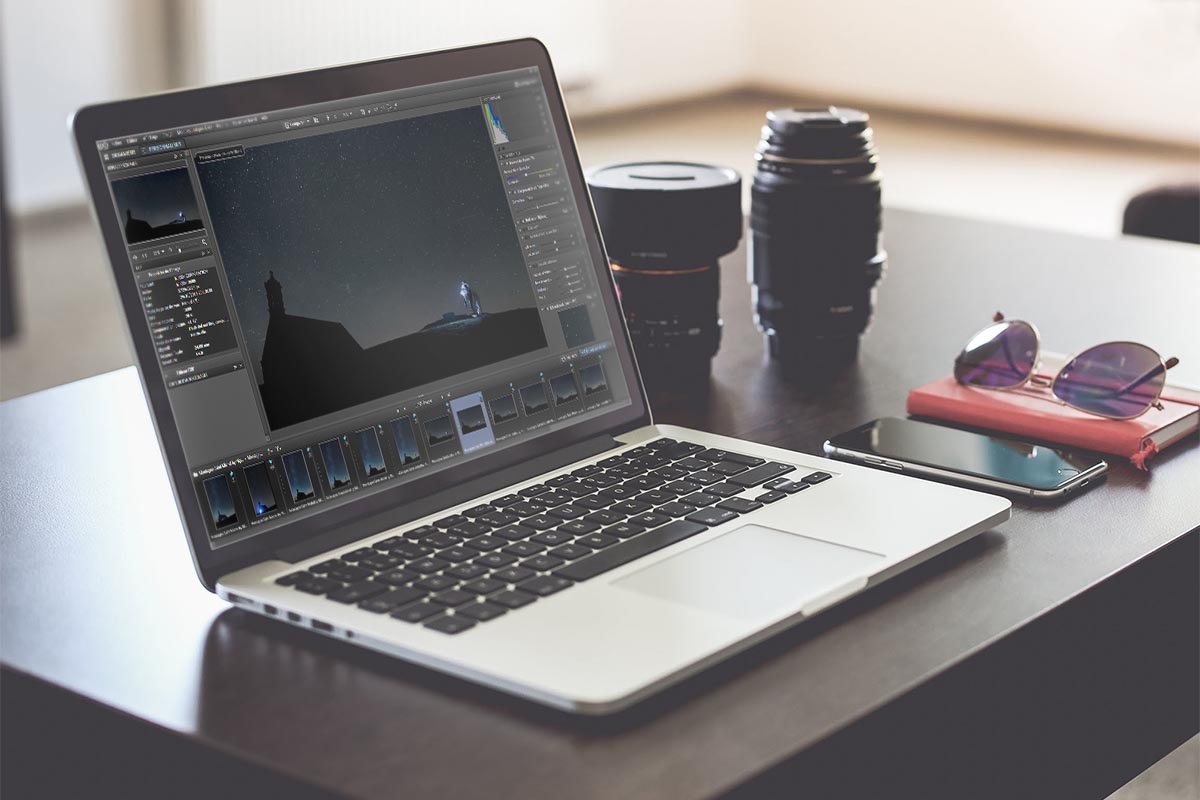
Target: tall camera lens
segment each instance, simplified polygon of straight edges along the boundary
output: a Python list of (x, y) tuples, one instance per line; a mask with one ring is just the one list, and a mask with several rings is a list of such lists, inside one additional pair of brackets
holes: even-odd
[(700, 164), (663, 162), (618, 164), (596, 170), (587, 179), (640, 370), (647, 383), (679, 378), (707, 376), (720, 342), (722, 324), (718, 312), (719, 290), (719, 258), (736, 249), (742, 233), (741, 178), (733, 169)]
[(844, 362), (857, 357), (859, 337), (871, 318), (875, 286), (885, 266), (886, 255), (881, 246), (881, 191), (877, 157), (868, 115), (854, 109), (831, 107), (824, 109), (777, 109), (769, 112), (757, 150), (757, 168), (752, 187), (749, 269), (754, 291), (756, 319), (767, 340), (769, 354), (786, 362)]

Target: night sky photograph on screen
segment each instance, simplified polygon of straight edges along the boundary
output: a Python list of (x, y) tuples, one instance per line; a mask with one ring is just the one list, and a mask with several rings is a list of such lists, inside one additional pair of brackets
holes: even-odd
[(270, 426), (274, 430), (546, 347), (546, 339), (482, 113), (476, 106), (247, 148), (244, 155), (197, 165), (197, 169)]
[(580, 378), (583, 385), (583, 389), (585, 396), (603, 392), (607, 390), (607, 383), (603, 369), (600, 364), (594, 364), (584, 368), (580, 372)]
[(423, 424), (425, 429), (429, 444), (434, 446), (448, 442), (454, 439), (455, 436), (452, 424), (448, 415), (444, 415), (430, 420), (426, 420)]
[(298, 450), (284, 456), (282, 460), (287, 481), (293, 502), (301, 502), (315, 497), (315, 491), (308, 466), (303, 451)]
[(244, 469), (251, 501), (251, 510), (254, 517), (260, 517), (278, 508), (278, 504), (267, 466), (261, 463)]
[(560, 405), (578, 400), (579, 394), (573, 375), (569, 373), (551, 378), (551, 386), (556, 405)]
[(541, 412), (547, 410), (549, 406), (543, 383), (539, 382), (525, 386), (520, 389), (520, 394), (526, 415), (533, 415)]
[(239, 523), (233, 495), (226, 475), (219, 475), (205, 481), (204, 485), (210, 508), (214, 527), (218, 529)]
[(493, 398), (489, 403), (494, 423), (499, 425), (518, 418), (518, 414), (512, 394), (510, 393), (497, 398)]
[(393, 434), (396, 444), (401, 466), (405, 466), (420, 461), (421, 457), (420, 449), (414, 429), (412, 420), (408, 418), (399, 418), (391, 422)]
[(361, 462), (365, 477), (369, 478), (386, 473), (386, 466), (375, 428), (367, 428), (356, 432), (356, 436)]
[(111, 188), (127, 243), (131, 245), (167, 236), (199, 230), (203, 228), (188, 170), (182, 168), (156, 172), (114, 181)]
[(332, 491), (340, 489), (350, 485), (351, 481), (348, 465), (339, 441), (334, 439), (325, 442), (320, 445), (322, 460), (325, 467), (327, 488)]

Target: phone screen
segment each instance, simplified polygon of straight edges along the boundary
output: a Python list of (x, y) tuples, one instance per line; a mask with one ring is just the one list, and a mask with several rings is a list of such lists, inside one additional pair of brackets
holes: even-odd
[(901, 418), (883, 418), (830, 439), (831, 444), (840, 449), (987, 478), (1030, 488), (1052, 490), (1070, 481), (1076, 476), (1102, 462), (1099, 458), (1021, 441), (986, 435)]

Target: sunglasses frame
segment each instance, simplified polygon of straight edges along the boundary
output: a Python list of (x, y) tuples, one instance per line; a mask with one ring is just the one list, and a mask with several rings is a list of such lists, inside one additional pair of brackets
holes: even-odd
[(1034, 333), (1035, 349), (1032, 368), (1022, 381), (1012, 386), (994, 387), (959, 382), (962, 386), (990, 391), (1013, 391), (1025, 389), (1030, 386), (1049, 390), (1049, 398), (1042, 393), (1028, 395), (1055, 402), (1060, 405), (1102, 418), (1116, 420), (1126, 420), (1140, 417), (1152, 408), (1163, 411), (1161, 396), (1166, 384), (1164, 380), (1153, 400), (1137, 413), (1123, 416), (1110, 415), (1084, 408), (1064, 400), (1053, 392), (1064, 369), (1081, 355), (1091, 350), (1108, 345), (1132, 345), (1146, 349), (1156, 357), (1164, 373), (1179, 363), (1177, 358), (1164, 359), (1159, 352), (1144, 344), (1127, 340), (1114, 340), (1098, 343), (1070, 355), (1051, 378), (1037, 375), (1041, 362), (1041, 334), (1036, 325), (1029, 321), (1017, 319), (1011, 320), (1004, 318), (1003, 314), (997, 312), (991, 324), (980, 329), (968, 339), (968, 344), (984, 331), (995, 325), (1025, 325)]

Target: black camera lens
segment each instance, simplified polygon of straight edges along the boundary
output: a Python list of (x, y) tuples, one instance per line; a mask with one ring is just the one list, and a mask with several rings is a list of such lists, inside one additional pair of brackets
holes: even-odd
[(823, 109), (777, 109), (769, 112), (756, 153), (757, 168), (752, 187), (749, 267), (758, 325), (766, 337), (769, 354), (785, 362), (845, 362), (857, 357), (859, 337), (870, 321), (874, 299), (874, 288), (885, 267), (886, 255), (881, 246), (881, 176), (868, 115), (855, 109), (831, 107)]
[(644, 380), (651, 384), (666, 378), (707, 375), (720, 342), (722, 324), (719, 315), (719, 258), (736, 249), (742, 233), (741, 178), (733, 169), (702, 164), (661, 162), (617, 164), (596, 170), (587, 179), (625, 317)]

